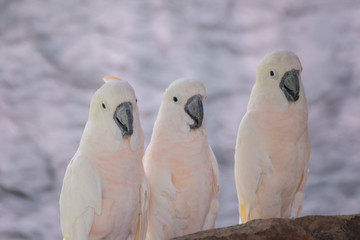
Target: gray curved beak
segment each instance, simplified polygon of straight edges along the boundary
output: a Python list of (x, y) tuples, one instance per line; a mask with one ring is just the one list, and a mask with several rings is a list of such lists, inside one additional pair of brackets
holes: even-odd
[(282, 78), (280, 85), (281, 90), (284, 92), (285, 96), (289, 102), (294, 102), (298, 100), (299, 98), (300, 89), (299, 78), (299, 71), (297, 70), (292, 70), (287, 72), (286, 72)]
[(184, 109), (187, 114), (194, 120), (194, 123), (190, 125), (191, 130), (192, 129), (196, 129), (199, 128), (202, 124), (204, 113), (203, 109), (202, 96), (200, 95), (195, 95), (188, 99)]
[(120, 129), (122, 134), (122, 136), (131, 136), (133, 133), (133, 117), (132, 104), (129, 102), (124, 102), (119, 105), (116, 109), (114, 113), (113, 117), (116, 123)]

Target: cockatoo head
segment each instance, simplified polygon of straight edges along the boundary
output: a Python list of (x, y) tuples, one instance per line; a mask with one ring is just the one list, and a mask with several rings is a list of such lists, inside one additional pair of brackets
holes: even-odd
[(134, 90), (129, 83), (120, 79), (113, 77), (104, 77), (105, 84), (96, 91), (90, 105), (89, 119), (88, 120), (94, 128), (98, 130), (98, 136), (101, 131), (103, 136), (107, 134), (118, 139), (126, 139), (131, 138), (132, 144), (135, 144), (136, 138), (133, 141), (133, 135), (138, 133), (141, 138), (142, 134), (139, 118), (139, 111), (137, 105), (137, 101)]
[(266, 89), (267, 93), (271, 93), (271, 98), (280, 101), (286, 101), (289, 103), (298, 101), (302, 94), (302, 87), (300, 74), (302, 70), (302, 67), (299, 58), (293, 53), (289, 51), (282, 50), (278, 50), (269, 53), (264, 57), (258, 66), (257, 71), (256, 87), (260, 90)]
[(204, 86), (199, 80), (180, 78), (182, 79), (175, 80), (166, 90), (164, 94), (158, 118), (162, 126), (175, 131), (179, 130), (184, 133), (188, 133), (190, 131), (195, 131), (202, 128), (204, 124), (204, 115), (203, 102), (206, 96), (206, 91)]

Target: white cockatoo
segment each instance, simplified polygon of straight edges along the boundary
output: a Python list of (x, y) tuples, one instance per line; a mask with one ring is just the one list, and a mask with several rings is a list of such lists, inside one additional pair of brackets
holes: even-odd
[(150, 185), (150, 192), (148, 236), (149, 240), (161, 240), (183, 235), (215, 227), (218, 205), (217, 195), (219, 191), (218, 168), (217, 162), (209, 143), (204, 118), (203, 102), (206, 96), (205, 86), (199, 80), (185, 79), (177, 79), (166, 89), (154, 127), (152, 137), (143, 159), (145, 171)]
[(310, 154), (310, 141), (308, 131), (308, 111), (306, 98), (300, 75), (302, 71), (302, 67), (298, 57), (292, 52), (281, 50), (268, 53), (260, 63), (257, 69), (256, 81), (252, 90), (246, 113), (241, 121), (238, 132), (235, 154), (235, 180), (239, 205), (240, 223), (244, 223), (252, 219), (279, 217), (297, 217), (301, 212), (308, 170), (308, 162)]
[(105, 77), (103, 86), (96, 91), (90, 105), (89, 116), (77, 151), (67, 167), (60, 196), (60, 213), (61, 227), (64, 239), (68, 240), (107, 239), (119, 240), (128, 239), (145, 239), (147, 226), (147, 213), (149, 194), (149, 189), (142, 163), (142, 158), (144, 150), (144, 138), (139, 119), (139, 112), (134, 90), (127, 82), (113, 77)]

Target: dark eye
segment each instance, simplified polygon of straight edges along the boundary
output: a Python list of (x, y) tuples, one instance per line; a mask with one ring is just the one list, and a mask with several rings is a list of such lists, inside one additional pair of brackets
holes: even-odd
[(270, 72), (270, 76), (274, 77), (272, 76), (276, 75), (273, 73), (275, 72), (271, 70)]
[(138, 102), (137, 98), (136, 101), (137, 102)]
[(102, 105), (103, 109), (106, 109), (106, 106), (103, 102)]
[(174, 96), (173, 99), (174, 102), (177, 102), (178, 101), (177, 97)]

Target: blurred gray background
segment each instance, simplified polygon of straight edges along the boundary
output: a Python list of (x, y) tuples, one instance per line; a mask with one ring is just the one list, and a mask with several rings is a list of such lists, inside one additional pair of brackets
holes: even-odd
[(147, 147), (164, 89), (174, 80), (180, 77), (193, 77), (205, 82), (208, 94), (205, 106), (209, 139), (219, 163), (221, 187), (219, 212), (217, 225), (221, 227), (238, 224), (236, 191), (233, 178), (234, 148), (238, 126), (245, 112), (251, 88), (254, 83), (256, 66), (266, 53), (278, 48), (292, 50), (299, 56), (304, 69), (302, 77), (309, 104), (309, 128), (312, 144), (309, 174), (302, 215), (322, 214), (326, 215), (360, 213), (360, 0), (294, 1), (249, 1), (241, 0), (189, 1), (161, 0), (139, 1), (90, 1), (74, 0), (50, 1), (0, 0), (0, 239), (61, 239), (58, 200), (65, 169), (76, 150), (87, 118), (89, 103), (93, 94), (102, 84), (102, 77), (108, 75), (116, 76), (128, 81), (136, 90)]

